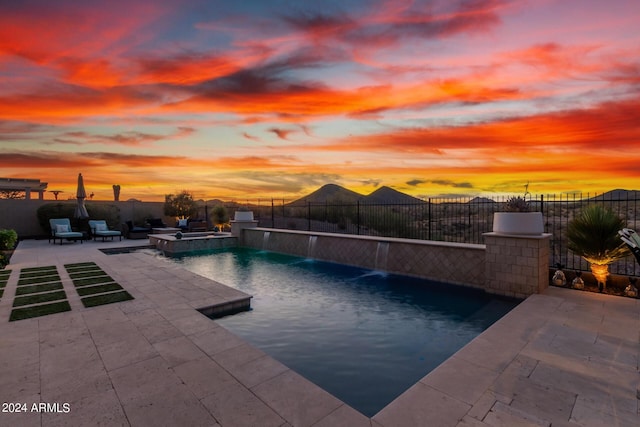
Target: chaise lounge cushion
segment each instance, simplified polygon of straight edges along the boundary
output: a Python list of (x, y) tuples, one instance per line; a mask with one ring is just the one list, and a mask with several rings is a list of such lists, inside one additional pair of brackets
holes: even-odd
[(147, 221), (150, 227), (153, 228), (162, 228), (166, 227), (166, 225), (162, 220), (161, 218), (152, 218)]
[(133, 221), (126, 221), (123, 225), (122, 229), (125, 233), (127, 239), (145, 239), (151, 231), (151, 228), (140, 227), (134, 226)]
[(115, 236), (119, 236), (121, 240), (122, 232), (115, 230), (109, 230), (105, 220), (90, 220), (89, 225), (91, 229), (93, 235), (96, 236), (102, 237), (104, 242), (105, 237), (109, 237), (113, 238)]
[(56, 239), (60, 239), (61, 245), (63, 239), (81, 239), (81, 243), (84, 236), (82, 232), (76, 232), (72, 231), (70, 221), (68, 218), (50, 218), (49, 222), (51, 230), (51, 236), (55, 242)]

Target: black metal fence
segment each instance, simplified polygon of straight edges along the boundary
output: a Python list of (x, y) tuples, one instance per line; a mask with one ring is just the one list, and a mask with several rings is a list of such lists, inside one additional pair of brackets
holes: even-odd
[[(273, 200), (252, 205), (252, 210), (261, 227), (403, 238), (466, 243), (483, 243), (483, 233), (492, 231), (494, 213), (505, 210), (506, 198), (480, 198), (461, 197), (457, 198), (433, 198), (413, 203), (373, 203), (366, 201), (357, 201), (349, 203), (331, 202), (302, 202), (288, 203), (284, 201)], [(541, 195), (527, 197), (531, 210), (543, 212), (545, 232), (552, 234), (550, 265), (562, 264), (566, 270), (588, 271), (588, 264), (582, 259), (567, 249), (566, 230), (569, 222), (585, 206), (596, 203), (602, 204), (626, 220), (629, 228), (638, 229), (640, 218), (640, 199), (627, 192), (622, 194), (596, 195), (585, 194)], [(615, 274), (640, 276), (640, 267), (632, 256), (611, 265), (610, 271)]]

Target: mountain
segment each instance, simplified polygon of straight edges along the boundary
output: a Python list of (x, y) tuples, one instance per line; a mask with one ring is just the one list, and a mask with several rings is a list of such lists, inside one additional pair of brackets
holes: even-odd
[(486, 197), (482, 197), (478, 196), (473, 198), (467, 203), (472, 204), (487, 204), (496, 203), (494, 200)]
[(419, 199), (398, 191), (387, 186), (383, 186), (374, 191), (364, 198), (367, 202), (376, 203), (403, 204), (408, 204), (423, 203), (423, 201)]
[[(401, 192), (386, 186), (381, 187), (366, 196), (347, 189), (341, 186), (334, 184), (326, 184), (308, 195), (288, 204), (288, 205), (303, 204), (307, 202), (318, 203), (330, 202), (343, 203), (355, 203), (359, 200), (371, 203), (405, 204), (420, 203), (424, 203), (424, 201)], [(640, 190), (633, 190), (615, 189), (594, 197), (588, 200), (640, 200)], [(473, 204), (478, 204), (489, 205), (497, 202), (490, 198), (477, 196), (471, 199), (468, 203)]]
[(636, 190), (615, 189), (604, 193), (595, 197), (594, 197), (589, 200), (605, 200), (603, 201), (612, 200), (636, 200), (640, 198), (640, 191)]
[(310, 194), (288, 204), (289, 205), (297, 204), (298, 205), (309, 202), (316, 203), (322, 203), (326, 201), (331, 202), (350, 203), (354, 203), (358, 200), (362, 200), (365, 196), (335, 184), (326, 184)]

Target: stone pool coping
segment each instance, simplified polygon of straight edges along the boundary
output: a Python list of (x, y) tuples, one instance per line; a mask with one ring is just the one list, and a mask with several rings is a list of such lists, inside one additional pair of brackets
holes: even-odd
[(541, 295), (533, 295), (373, 417), (369, 419), (196, 311), (196, 307), (237, 297), (239, 292), (147, 254), (105, 255), (98, 248), (140, 245), (140, 241), (54, 245), (35, 240), (21, 242), (8, 268), (15, 270), (25, 267), (56, 265), (66, 288), (71, 285), (62, 264), (74, 262), (94, 261), (134, 296), (136, 300), (85, 309), (73, 292), (67, 292), (72, 311), (8, 323), (18, 274), (12, 274), (0, 303), (0, 392), (3, 402), (44, 403), (70, 403), (69, 413), (0, 413), (0, 424), (22, 426), (77, 425), (103, 425), (338, 426), (415, 426), (600, 425), (639, 425), (639, 407), (640, 300), (551, 288)]

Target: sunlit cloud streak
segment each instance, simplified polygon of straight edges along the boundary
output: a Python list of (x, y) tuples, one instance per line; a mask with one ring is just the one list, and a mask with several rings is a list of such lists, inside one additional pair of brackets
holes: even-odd
[(201, 194), (260, 195), (271, 192), (296, 197), (330, 181), (365, 192), (385, 184), (413, 194), (510, 192), (531, 180), (538, 191), (567, 191), (632, 186), (640, 176), (633, 159), (640, 157), (640, 37), (634, 17), (640, 15), (640, 3), (616, 0), (605, 3), (589, 0), (530, 2), (501, 0), (477, 1), (347, 1), (339, 3), (296, 3), (285, 9), (278, 1), (219, 2), (56, 1), (33, 0), (0, 3), (0, 159), (8, 165), (2, 175), (43, 179), (66, 191), (75, 185), (68, 169), (81, 171), (98, 196), (108, 197), (115, 179), (135, 197), (161, 198), (163, 193), (188, 184)]

